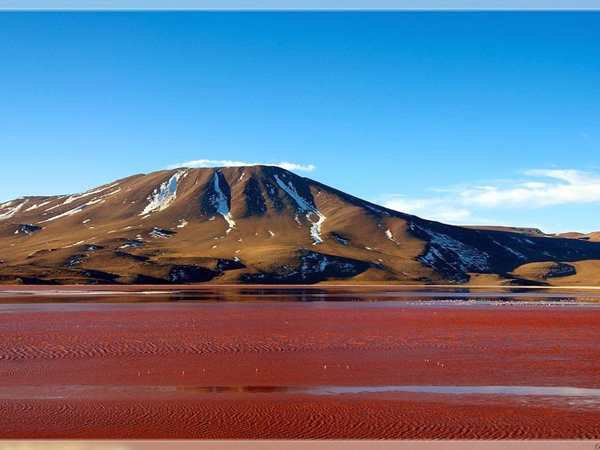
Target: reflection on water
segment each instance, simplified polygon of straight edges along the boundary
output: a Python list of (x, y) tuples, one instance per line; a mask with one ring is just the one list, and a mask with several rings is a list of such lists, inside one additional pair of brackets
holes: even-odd
[(534, 301), (569, 302), (600, 302), (600, 294), (594, 294), (583, 296), (579, 294), (528, 293), (529, 294), (506, 292), (508, 293), (487, 293), (439, 292), (395, 292), (357, 293), (353, 295), (346, 293), (335, 293), (307, 292), (285, 293), (278, 291), (277, 293), (249, 292), (243, 293), (206, 292), (201, 294), (195, 293), (185, 293), (169, 296), (166, 300), (170, 302), (197, 301), (237, 302), (244, 301), (248, 302), (265, 301), (322, 302), (388, 302), (393, 301), (402, 302), (439, 300), (459, 302), (508, 302), (530, 302)]
[(372, 287), (358, 286), (318, 288), (314, 287), (297, 288), (261, 287), (216, 287), (198, 286), (171, 289), (164, 287), (135, 291), (133, 287), (115, 288), (103, 287), (90, 290), (62, 287), (33, 290), (10, 288), (0, 289), (0, 303), (8, 304), (12, 303), (29, 304), (44, 303), (48, 304), (75, 303), (211, 303), (287, 302), (300, 303), (415, 303), (424, 304), (428, 302), (438, 304), (442, 302), (456, 304), (492, 304), (496, 305), (520, 303), (551, 304), (556, 305), (585, 303), (587, 305), (600, 305), (600, 290), (592, 290), (533, 288), (489, 288), (485, 290), (475, 287), (414, 287), (406, 286), (390, 287), (376, 286)]
[(182, 386), (173, 388), (177, 391), (207, 393), (304, 393), (316, 395), (330, 395), (397, 392), (466, 395), (495, 395), (528, 396), (577, 397), (597, 397), (600, 402), (600, 389), (548, 386), (429, 386), (407, 385), (405, 386), (317, 386), (313, 387), (285, 386)]
[(239, 395), (243, 396), (261, 394), (283, 394), (324, 396), (384, 394), (427, 394), (459, 396), (463, 395), (478, 396), (507, 396), (524, 399), (537, 397), (557, 401), (564, 401), (571, 405), (600, 406), (600, 389), (557, 386), (448, 386), (420, 385), (386, 386), (287, 386), (265, 385), (230, 386), (153, 386), (141, 385), (119, 386), (77, 385), (73, 386), (34, 386), (0, 387), (0, 397), (6, 399), (28, 399), (47, 400), (54, 399), (115, 398), (126, 399), (145, 398), (156, 396), (164, 399), (167, 394), (192, 396), (199, 395)]
[(286, 386), (178, 386), (173, 389), (177, 391), (187, 392), (210, 393), (216, 394), (223, 393), (288, 393), (309, 392), (306, 388)]
[(356, 393), (404, 392), (419, 393), (465, 395), (469, 394), (474, 395), (500, 395), (523, 396), (547, 396), (570, 397), (597, 397), (600, 401), (600, 389), (579, 388), (573, 387), (537, 386), (360, 386), (356, 387), (338, 386), (336, 387), (327, 387), (319, 388), (313, 392), (319, 394), (331, 395), (349, 393)]

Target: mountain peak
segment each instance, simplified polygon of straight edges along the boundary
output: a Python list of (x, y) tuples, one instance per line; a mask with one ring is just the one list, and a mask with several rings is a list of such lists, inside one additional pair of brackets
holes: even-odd
[[(559, 239), (528, 231), (462, 228), (438, 223), (386, 209), (276, 166), (255, 165), (243, 167), (180, 168), (129, 177), (77, 194), (47, 197), (23, 197), (0, 205), (0, 243), (3, 248), (0, 267), (0, 281), (32, 283), (175, 283), (198, 282), (239, 283), (306, 283), (330, 281), (361, 283), (394, 282), (411, 284), (461, 282), (473, 280), (507, 283), (548, 283), (547, 273), (566, 274), (561, 282), (575, 275), (569, 270), (553, 270), (553, 264), (600, 258), (600, 244), (577, 239)], [(522, 269), (529, 264), (543, 264), (537, 272)]]

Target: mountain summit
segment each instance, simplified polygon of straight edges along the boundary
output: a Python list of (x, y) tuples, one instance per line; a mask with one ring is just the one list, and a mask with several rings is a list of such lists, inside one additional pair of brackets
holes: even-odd
[(536, 284), (561, 284), (596, 283), (596, 278), (581, 279), (580, 268), (585, 274), (600, 258), (600, 242), (494, 229), (479, 229), (451, 226), (387, 209), (277, 167), (267, 166), (192, 169), (185, 168), (132, 176), (79, 194), (47, 197), (23, 197), (0, 205), (0, 281), (6, 283), (90, 284), (227, 283), (314, 283), (318, 282), (427, 284), (436, 283)]

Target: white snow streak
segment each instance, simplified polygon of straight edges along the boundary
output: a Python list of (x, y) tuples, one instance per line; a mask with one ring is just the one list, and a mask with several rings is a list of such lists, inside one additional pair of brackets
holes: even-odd
[(492, 242), (503, 248), (509, 252), (513, 254), (517, 257), (521, 259), (526, 259), (526, 256), (519, 252), (507, 246), (505, 246), (501, 244), (492, 238), (491, 237)]
[(388, 228), (385, 232), (387, 238), (395, 243), (399, 245), (399, 243), (394, 239), (392, 234), (390, 230)]
[(173, 234), (168, 230), (164, 230), (160, 228), (154, 227), (152, 231), (148, 235), (153, 238), (157, 238), (166, 239), (172, 237)]
[[(435, 232), (431, 230), (424, 230), (430, 237), (429, 248), (428, 252), (418, 259), (432, 267), (436, 267), (436, 261), (442, 261), (453, 267), (457, 265), (460, 270), (464, 272), (468, 272), (474, 268), (484, 271), (489, 269), (488, 254), (466, 245), (444, 234)], [(457, 261), (450, 260), (446, 260), (441, 250), (453, 252)]]
[(227, 202), (227, 200), (219, 185), (219, 179), (218, 174), (216, 171), (213, 180), (216, 197), (211, 198), (211, 202), (216, 208), (216, 212), (222, 215), (225, 220), (228, 224), (229, 230), (236, 227), (236, 224), (231, 215)]
[[(300, 209), (306, 212), (306, 218), (312, 223), (310, 234), (314, 241), (313, 245), (319, 244), (323, 242), (321, 238), (321, 225), (327, 218), (319, 212), (317, 208), (312, 206), (312, 205), (299, 195), (291, 180), (286, 184), (275, 174), (274, 176), (279, 186), (296, 201)], [(317, 216), (317, 221), (312, 221), (311, 217), (313, 214)]]
[(148, 197), (149, 203), (139, 215), (142, 216), (147, 216), (148, 214), (166, 209), (176, 198), (176, 192), (179, 179), (186, 174), (185, 170), (175, 173), (169, 180), (164, 182)]
[(93, 199), (88, 202), (84, 203), (84, 204), (49, 219), (39, 222), (41, 223), (53, 221), (57, 219), (73, 215), (80, 212), (85, 208), (88, 206), (95, 204), (102, 203), (106, 200), (103, 199)]
[(51, 207), (46, 210), (46, 213), (51, 211), (61, 206), (63, 204), (58, 204), (56, 205)]
[(50, 201), (47, 201), (40, 204), (35, 204), (24, 210), (24, 212), (28, 212), (44, 206), (50, 203)]
[(66, 248), (70, 248), (84, 243), (84, 241), (79, 241), (73, 244), (62, 247), (63, 249)]
[[(9, 218), (15, 215), (29, 200), (26, 199), (21, 203), (15, 207), (2, 214), (0, 214), (0, 220), (4, 220)], [(5, 203), (5, 205), (11, 206), (9, 205), (13, 203), (11, 202)]]
[(72, 195), (66, 199), (63, 203), (64, 204), (68, 204), (72, 202), (81, 198), (85, 197), (98, 193), (102, 192), (111, 188), (117, 185), (118, 185), (118, 183), (114, 183), (114, 184), (101, 188), (95, 190), (91, 190), (81, 194), (76, 194)]

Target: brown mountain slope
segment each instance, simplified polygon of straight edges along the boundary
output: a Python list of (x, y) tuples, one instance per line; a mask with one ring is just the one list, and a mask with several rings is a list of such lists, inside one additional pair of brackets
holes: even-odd
[(596, 241), (594, 242), (600, 241), (600, 232), (593, 232), (586, 234), (575, 232), (566, 232), (568, 233), (563, 233), (556, 236), (560, 236), (558, 237), (577, 239), (583, 240)]
[(538, 236), (495, 230), (479, 230), (446, 225), (386, 209), (277, 167), (252, 166), (212, 169), (179, 169), (132, 176), (81, 194), (50, 197), (27, 197), (0, 204), (0, 276), (4, 283), (185, 283), (202, 282), (225, 283), (313, 283), (317, 282), (372, 283), (392, 282), (412, 284), (493, 280), (498, 283), (553, 283), (561, 277), (540, 278), (525, 271), (521, 275), (517, 269), (525, 264), (600, 260), (600, 243)]

